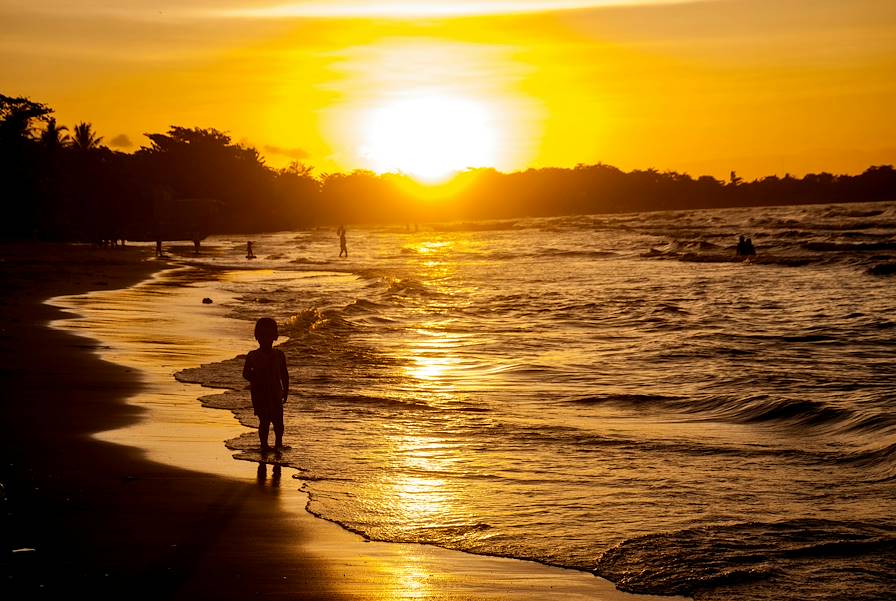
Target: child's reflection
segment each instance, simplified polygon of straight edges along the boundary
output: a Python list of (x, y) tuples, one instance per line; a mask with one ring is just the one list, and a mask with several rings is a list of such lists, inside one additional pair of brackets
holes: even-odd
[[(278, 464), (273, 464), (271, 471), (270, 486), (274, 488), (279, 488), (281, 476), (281, 466)], [(267, 479), (267, 463), (259, 463), (257, 470), (257, 481), (260, 486), (264, 486)]]

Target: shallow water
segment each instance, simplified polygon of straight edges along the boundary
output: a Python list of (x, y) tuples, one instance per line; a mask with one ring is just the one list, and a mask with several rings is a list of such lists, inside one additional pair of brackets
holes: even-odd
[[(298, 469), (311, 496), (310, 511), (376, 540), (424, 542), (478, 553), (524, 558), (598, 573), (626, 590), (719, 599), (886, 599), (896, 595), (896, 418), (892, 412), (896, 387), (896, 303), (891, 266), (896, 262), (896, 203), (591, 216), (431, 227), (349, 229), (349, 259), (339, 259), (334, 231), (285, 232), (254, 237), (256, 261), (244, 260), (245, 237), (211, 239), (206, 254), (183, 258), (215, 277), (234, 318), (248, 320), (270, 314), (280, 322), (295, 394), (286, 407), (288, 449), (282, 459)], [(238, 358), (179, 372), (178, 379), (229, 390), (203, 399), (208, 405), (232, 410), (247, 426), (255, 425)], [(254, 431), (227, 442), (248, 461), (260, 458)], [(747, 262), (735, 257), (734, 246), (740, 233), (752, 236), (759, 255)]]
[[(201, 487), (204, 478), (218, 476), (243, 482), (264, 491), (281, 509), (280, 521), (296, 529), (295, 548), (283, 550), (301, 565), (308, 556), (320, 559), (311, 582), (301, 576), (301, 587), (319, 588), (321, 581), (333, 594), (380, 599), (407, 599), (537, 601), (547, 598), (571, 601), (651, 601), (657, 596), (620, 594), (610, 582), (581, 571), (545, 566), (517, 560), (468, 554), (426, 545), (371, 543), (329, 522), (311, 517), (305, 510), (308, 497), (304, 491), (284, 481), (293, 470), (236, 460), (222, 442), (245, 431), (230, 413), (203, 408), (196, 401), (202, 386), (176, 382), (173, 373), (202, 361), (218, 361), (239, 353), (253, 324), (222, 317), (229, 299), (208, 273), (189, 268), (160, 271), (151, 278), (127, 289), (97, 291), (51, 299), (48, 303), (68, 311), (68, 315), (50, 325), (97, 341), (96, 354), (130, 370), (141, 382), (140, 390), (125, 401), (142, 419), (123, 428), (94, 434), (95, 438), (139, 449), (149, 460), (192, 470), (191, 478)], [(207, 294), (213, 294), (218, 304), (202, 303)], [(154, 477), (155, 467), (147, 463), (145, 476)]]

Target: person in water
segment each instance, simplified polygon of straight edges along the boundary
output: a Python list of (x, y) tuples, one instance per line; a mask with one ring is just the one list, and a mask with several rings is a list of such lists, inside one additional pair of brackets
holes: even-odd
[(752, 256), (756, 255), (756, 251), (751, 239), (752, 238), (746, 238), (741, 234), (737, 246), (737, 256)]
[(253, 251), (253, 242), (251, 241), (247, 241), (247, 251), (246, 258), (248, 259), (252, 259), (256, 258), (256, 257)]
[(273, 343), (278, 337), (277, 322), (266, 316), (256, 322), (254, 335), (260, 347), (247, 353), (242, 376), (249, 381), (251, 397), (254, 413), (259, 419), (258, 430), (262, 453), (269, 452), (268, 437), (270, 425), (273, 424), (275, 439), (274, 451), (278, 453), (283, 449), (283, 436), (284, 432), (283, 407), (289, 394), (289, 378), (285, 355), (281, 350), (273, 348)]
[(346, 237), (346, 230), (344, 225), (340, 225), (337, 230), (340, 242), (340, 252), (339, 257), (343, 257), (343, 252), (346, 259), (348, 256)]

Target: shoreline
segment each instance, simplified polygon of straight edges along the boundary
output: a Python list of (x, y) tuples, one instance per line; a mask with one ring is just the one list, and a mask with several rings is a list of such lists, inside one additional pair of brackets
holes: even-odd
[[(238, 481), (149, 461), (138, 446), (123, 446), (96, 439), (92, 433), (140, 423), (146, 412), (122, 401), (148, 387), (134, 370), (104, 360), (95, 355), (103, 343), (47, 326), (49, 321), (72, 316), (42, 302), (47, 298), (96, 290), (127, 289), (168, 264), (149, 260), (150, 251), (139, 247), (122, 250), (28, 244), (6, 246), (1, 267), (5, 280), (3, 344), (3, 468), (3, 589), (24, 598), (86, 597), (97, 599), (123, 597), (162, 599), (193, 598), (242, 599), (260, 595), (287, 596), (296, 585), (283, 578), (285, 574), (319, 573), (326, 566), (299, 550), (303, 533), (279, 519), (277, 503), (251, 481)], [(327, 580), (319, 578), (303, 583), (303, 599), (345, 599), (333, 590)]]
[[(8, 522), (30, 525), (14, 529), (3, 559), (4, 577), (17, 589), (39, 596), (84, 593), (98, 599), (126, 594), (137, 597), (242, 599), (251, 596), (314, 599), (566, 599), (668, 599), (617, 592), (612, 584), (591, 574), (519, 560), (479, 556), (422, 545), (372, 543), (306, 511), (307, 495), (289, 478), (278, 487), (249, 462), (234, 459), (220, 433), (246, 431), (229, 412), (202, 407), (196, 396), (211, 390), (158, 377), (162, 372), (140, 370), (153, 363), (152, 357), (120, 362), (123, 347), (100, 336), (99, 342), (73, 336), (73, 330), (96, 336), (96, 328), (79, 318), (57, 330), (33, 325), (66, 316), (61, 310), (39, 303), (41, 294), (57, 297), (104, 289), (123, 294), (161, 277), (160, 268), (177, 266), (145, 260), (148, 249), (89, 251), (107, 257), (130, 252), (132, 264), (108, 265), (100, 255), (84, 277), (60, 279), (43, 287), (24, 281), (14, 312), (20, 326), (3, 332), (3, 353), (16, 357), (5, 362), (4, 397), (35, 400), (39, 393), (27, 385), (43, 377), (43, 409), (56, 409), (48, 402), (54, 395), (65, 398), (82, 418), (75, 429), (64, 419), (48, 432), (28, 402), (4, 406), (4, 451), (14, 459), (3, 466)], [(52, 379), (28, 358), (53, 347)], [(201, 297), (195, 281), (189, 286), (159, 286), (162, 293), (174, 291), (192, 302)], [(159, 414), (152, 399), (160, 406), (177, 407), (175, 413)], [(108, 271), (104, 280), (93, 279), (98, 264)], [(166, 452), (178, 455), (172, 462), (192, 469), (167, 465)], [(11, 348), (21, 339), (27, 342), (24, 354)], [(82, 256), (68, 256), (78, 264), (92, 265)], [(86, 294), (91, 303), (106, 293)], [(70, 307), (71, 298), (52, 301)], [(195, 348), (183, 360), (197, 360)], [(158, 327), (161, 312), (148, 322)], [(52, 259), (42, 267), (54, 273)], [(25, 368), (31, 379), (17, 375)], [(122, 324), (109, 323), (112, 333)], [(234, 349), (215, 349), (224, 355)]]

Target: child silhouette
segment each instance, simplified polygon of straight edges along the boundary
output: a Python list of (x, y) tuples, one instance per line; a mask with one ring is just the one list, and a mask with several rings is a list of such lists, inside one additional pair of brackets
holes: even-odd
[(251, 397), (254, 413), (259, 419), (258, 429), (262, 454), (269, 451), (268, 441), (269, 426), (273, 423), (275, 438), (275, 452), (280, 452), (283, 448), (283, 435), (284, 431), (283, 410), (289, 391), (289, 379), (284, 352), (271, 346), (278, 337), (277, 323), (272, 319), (266, 316), (256, 322), (254, 335), (260, 347), (247, 353), (242, 376), (250, 382)]

